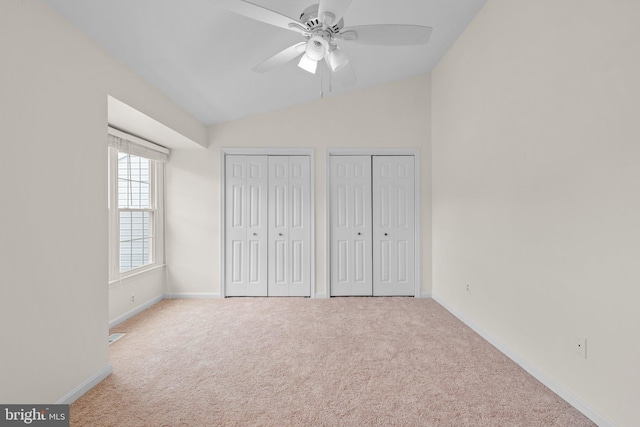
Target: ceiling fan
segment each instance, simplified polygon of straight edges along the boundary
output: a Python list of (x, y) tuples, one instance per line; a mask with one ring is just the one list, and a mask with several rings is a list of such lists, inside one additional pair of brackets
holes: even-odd
[(333, 75), (342, 85), (347, 86), (354, 84), (356, 80), (355, 73), (347, 55), (340, 47), (341, 42), (351, 42), (369, 45), (392, 46), (402, 46), (424, 44), (428, 42), (432, 31), (431, 27), (415, 25), (381, 24), (345, 27), (343, 17), (353, 0), (319, 0), (318, 4), (311, 5), (302, 12), (297, 20), (245, 0), (226, 0), (221, 2), (224, 8), (234, 13), (275, 26), (300, 33), (306, 39), (277, 53), (255, 67), (255, 72), (265, 72), (301, 57), (297, 66), (311, 73), (315, 74), (319, 64), (323, 59)]

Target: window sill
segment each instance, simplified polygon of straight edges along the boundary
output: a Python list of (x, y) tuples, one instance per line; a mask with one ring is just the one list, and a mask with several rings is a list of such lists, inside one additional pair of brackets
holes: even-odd
[(139, 276), (147, 274), (164, 268), (166, 264), (157, 264), (144, 268), (136, 269), (136, 271), (131, 273), (125, 273), (118, 279), (113, 280), (108, 282), (110, 287), (139, 277)]

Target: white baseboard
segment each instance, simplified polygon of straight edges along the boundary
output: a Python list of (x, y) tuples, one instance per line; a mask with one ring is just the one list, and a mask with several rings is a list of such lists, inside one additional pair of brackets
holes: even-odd
[(421, 293), (419, 296), (419, 298), (432, 298), (432, 293)]
[(117, 326), (132, 317), (151, 307), (164, 299), (217, 299), (222, 297), (218, 294), (210, 293), (176, 293), (172, 294), (166, 294), (158, 296), (150, 300), (126, 313), (116, 318), (109, 322), (109, 329)]
[(160, 295), (150, 300), (122, 315), (116, 318), (109, 322), (109, 329), (115, 327), (132, 317), (149, 308), (164, 299), (165, 299), (165, 295)]
[[(319, 299), (328, 299), (331, 297), (326, 294), (316, 294), (314, 298)], [(420, 298), (432, 298), (432, 294), (430, 293), (422, 293), (417, 297)]]
[(433, 299), (461, 321), (513, 361), (524, 369), (531, 375), (575, 408), (600, 427), (615, 427), (614, 423), (552, 378), (545, 372), (540, 369), (523, 357), (509, 346), (475, 323), (462, 314), (441, 297), (434, 295)]
[(95, 373), (57, 401), (56, 404), (70, 404), (79, 398), (110, 375), (112, 374), (112, 365), (106, 365), (105, 367)]
[(223, 297), (219, 294), (209, 293), (173, 293), (171, 294), (165, 294), (165, 299), (220, 299)]

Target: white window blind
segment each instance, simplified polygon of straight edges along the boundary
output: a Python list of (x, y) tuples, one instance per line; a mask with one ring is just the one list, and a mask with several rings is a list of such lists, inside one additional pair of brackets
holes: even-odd
[(109, 127), (109, 147), (115, 148), (119, 152), (130, 154), (165, 163), (168, 161), (170, 150), (164, 147), (125, 133), (116, 129)]

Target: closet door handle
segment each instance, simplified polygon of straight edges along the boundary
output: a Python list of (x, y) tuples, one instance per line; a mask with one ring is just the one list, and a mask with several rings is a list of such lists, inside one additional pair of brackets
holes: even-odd
[(359, 232), (358, 231), (357, 235), (361, 235), (363, 233)]
[(384, 233), (385, 236), (388, 236), (388, 233)]
[(257, 236), (257, 233), (254, 232), (253, 234), (252, 232), (253, 236)]
[(278, 236), (283, 236), (283, 234), (282, 233), (278, 233)]

